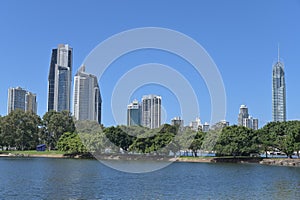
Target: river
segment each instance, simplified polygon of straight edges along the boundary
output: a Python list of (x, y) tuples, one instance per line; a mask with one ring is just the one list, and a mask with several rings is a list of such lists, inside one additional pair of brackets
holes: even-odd
[(104, 165), (97, 160), (71, 159), (37, 158), (0, 158), (0, 199), (94, 199), (205, 199), (300, 199), (300, 168), (290, 167), (267, 166), (256, 164), (227, 164), (195, 163), (174, 163), (160, 170), (147, 173), (127, 173), (115, 170)]

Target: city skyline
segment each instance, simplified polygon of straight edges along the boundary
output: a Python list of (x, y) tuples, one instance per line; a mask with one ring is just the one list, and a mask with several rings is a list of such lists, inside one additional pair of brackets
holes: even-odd
[[(182, 32), (201, 44), (209, 54), (220, 70), (226, 91), (227, 101), (227, 113), (225, 119), (235, 124), (239, 106), (244, 103), (251, 108), (251, 113), (260, 120), (260, 127), (272, 120), (272, 68), (277, 59), (277, 44), (280, 43), (281, 55), (280, 59), (285, 65), (287, 120), (300, 119), (298, 108), (299, 97), (297, 84), (300, 71), (297, 67), (300, 49), (300, 31), (298, 19), (300, 18), (300, 5), (298, 1), (274, 1), (270, 2), (250, 1), (242, 2), (236, 1), (228, 2), (209, 2), (193, 1), (189, 3), (171, 2), (143, 3), (135, 1), (126, 9), (127, 4), (123, 2), (92, 2), (88, 4), (81, 2), (72, 2), (72, 12), (82, 15), (73, 15), (72, 20), (62, 21), (59, 15), (55, 15), (50, 11), (55, 10), (59, 13), (63, 13), (71, 6), (66, 2), (45, 2), (41, 4), (36, 4), (32, 2), (17, 2), (13, 1), (1, 2), (3, 10), (0, 15), (3, 22), (3, 30), (1, 40), (2, 47), (0, 52), (4, 73), (9, 75), (2, 78), (0, 89), (0, 94), (6, 94), (9, 87), (18, 85), (36, 93), (38, 100), (38, 113), (41, 117), (47, 110), (47, 79), (52, 50), (58, 43), (71, 44), (74, 50), (72, 77), (91, 50), (101, 42), (113, 35), (129, 29), (143, 27), (163, 27)], [(140, 64), (152, 62), (167, 64), (189, 79), (198, 94), (200, 112), (198, 116), (204, 121), (210, 122), (210, 97), (204, 82), (187, 63), (165, 52), (145, 50), (144, 53), (138, 51), (125, 55), (111, 64), (106, 77), (99, 81), (104, 85), (100, 85), (103, 98), (103, 123), (107, 126), (116, 124), (110, 109), (111, 93), (117, 80), (127, 71)], [(174, 116), (181, 116), (178, 100), (166, 89), (151, 86), (137, 89), (128, 102), (144, 94), (156, 93), (163, 96), (164, 102), (168, 102), (164, 109), (168, 111), (166, 121), (170, 122)], [(7, 95), (0, 95), (0, 114), (5, 115), (7, 111), (6, 103)], [(196, 116), (189, 115), (189, 119), (185, 117), (185, 122), (192, 121)], [(126, 115), (124, 115), (124, 124), (126, 124)], [(281, 13), (279, 16), (273, 13)]]

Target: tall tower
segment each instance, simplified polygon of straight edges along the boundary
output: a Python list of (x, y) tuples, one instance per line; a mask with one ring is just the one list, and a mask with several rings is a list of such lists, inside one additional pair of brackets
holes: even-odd
[(133, 102), (128, 105), (127, 110), (127, 126), (137, 126), (141, 125), (141, 107), (138, 101), (136, 100), (133, 101)]
[(273, 67), (273, 72), (272, 81), (273, 85), (272, 90), (272, 113), (273, 121), (286, 121), (286, 90), (285, 81), (284, 70), (284, 66), (282, 62), (280, 62), (279, 53), (279, 46), (278, 49), (278, 59), (274, 66)]
[(144, 95), (142, 99), (142, 125), (149, 128), (153, 129), (154, 128), (158, 128), (161, 124), (161, 96), (153, 95)]
[(244, 119), (249, 117), (248, 110), (247, 106), (245, 105), (241, 105), (240, 107), (240, 111), (238, 117), (238, 124), (239, 126), (243, 126), (243, 123)]
[(71, 86), (72, 78), (71, 80), (72, 70), (72, 55), (73, 49), (67, 44), (60, 44), (57, 49), (53, 49), (51, 58), (49, 74), (48, 79), (48, 111), (51, 110), (61, 111), (65, 110), (70, 111), (70, 104)]
[(36, 95), (32, 93), (27, 91), (24, 89), (20, 87), (15, 87), (17, 88), (9, 88), (8, 93), (8, 110), (7, 108), (8, 114), (14, 110), (19, 109), (25, 111), (30, 111), (34, 113), (37, 113), (37, 108)]
[(85, 72), (85, 66), (81, 66), (74, 78), (73, 104), (74, 108), (74, 116), (76, 120), (86, 120), (97, 121), (100, 125), (101, 123), (101, 107), (102, 101), (99, 87), (97, 77), (91, 74)]

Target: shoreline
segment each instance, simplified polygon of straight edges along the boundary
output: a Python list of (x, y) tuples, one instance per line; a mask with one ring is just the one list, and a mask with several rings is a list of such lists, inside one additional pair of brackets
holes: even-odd
[(90, 154), (81, 155), (67, 154), (15, 154), (11, 153), (3, 154), (0, 153), (0, 157), (33, 158), (61, 158), (84, 159), (89, 159), (112, 160), (135, 160), (133, 161), (142, 160), (163, 161), (170, 162), (174, 162), (205, 163), (254, 163), (263, 165), (282, 166), (296, 167), (300, 167), (300, 158), (294, 158), (292, 159), (288, 158), (279, 158), (273, 159), (275, 158), (247, 157), (239, 157), (235, 158), (231, 157), (176, 157), (154, 156), (136, 155), (113, 154), (109, 155), (104, 154), (102, 155), (96, 155), (96, 157)]

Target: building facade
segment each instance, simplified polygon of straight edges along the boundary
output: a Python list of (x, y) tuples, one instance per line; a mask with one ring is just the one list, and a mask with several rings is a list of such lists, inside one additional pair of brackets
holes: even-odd
[(247, 106), (246, 105), (242, 105), (241, 104), (239, 113), (238, 118), (238, 124), (239, 126), (243, 126), (243, 123), (244, 119), (249, 117), (248, 110)]
[(190, 122), (190, 124), (191, 130), (195, 131), (202, 130), (202, 126), (201, 121), (199, 117), (196, 117), (195, 121)]
[(171, 121), (171, 125), (176, 126), (178, 126), (180, 131), (182, 131), (184, 128), (184, 120), (180, 118), (182, 117), (174, 117)]
[(258, 119), (254, 118), (251, 116), (249, 116), (248, 109), (246, 105), (241, 105), (240, 107), (240, 111), (238, 117), (238, 125), (241, 126), (242, 126), (256, 130), (258, 130)]
[(142, 97), (142, 117), (141, 124), (146, 127), (151, 128), (151, 129), (160, 127), (161, 123), (161, 96), (153, 95), (146, 95)]
[(25, 111), (30, 111), (34, 113), (37, 113), (37, 106), (36, 95), (20, 87), (15, 87), (17, 88), (9, 88), (8, 93), (8, 108), (7, 110), (8, 114), (13, 111), (17, 109), (19, 109)]
[(134, 99), (136, 100), (132, 100), (134, 101), (128, 105), (127, 110), (127, 126), (140, 126), (141, 124), (141, 106), (138, 101), (138, 100)]
[(50, 110), (61, 111), (65, 110), (70, 111), (70, 106), (71, 86), (72, 78), (71, 80), (72, 72), (72, 59), (73, 49), (67, 44), (60, 44), (57, 49), (53, 49), (52, 51), (48, 81), (48, 111)]
[(282, 62), (280, 62), (279, 57), (279, 50), (278, 52), (278, 60), (273, 67), (272, 82), (272, 115), (273, 121), (286, 121), (286, 90), (285, 79), (284, 66)]
[(85, 66), (81, 66), (74, 78), (73, 99), (74, 116), (76, 120), (84, 120), (97, 121), (100, 125), (101, 123), (101, 112), (102, 100), (98, 83), (97, 77), (91, 74), (85, 72)]

